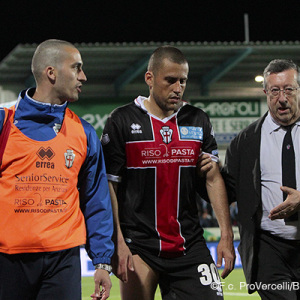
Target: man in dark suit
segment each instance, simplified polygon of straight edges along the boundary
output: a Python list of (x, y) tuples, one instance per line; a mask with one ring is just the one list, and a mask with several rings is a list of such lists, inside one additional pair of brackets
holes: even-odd
[[(253, 293), (256, 289), (262, 299), (300, 299), (300, 220), (299, 216), (300, 204), (300, 107), (300, 82), (299, 67), (290, 60), (277, 59), (270, 62), (264, 72), (264, 87), (269, 111), (262, 117), (241, 132), (233, 140), (227, 150), (223, 173), (226, 183), (230, 201), (237, 201), (239, 225), (241, 240), (239, 248), (249, 293)], [(286, 132), (292, 138), (283, 148)], [(287, 159), (291, 154), (291, 162)]]

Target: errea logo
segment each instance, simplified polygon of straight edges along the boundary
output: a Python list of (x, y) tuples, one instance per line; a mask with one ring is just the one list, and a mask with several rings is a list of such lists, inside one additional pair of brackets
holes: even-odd
[(55, 153), (51, 147), (46, 147), (48, 148), (41, 147), (36, 154), (41, 161), (36, 161), (36, 168), (49, 168), (53, 169), (55, 168), (55, 164), (52, 162), (51, 161), (52, 159), (55, 155)]
[(141, 126), (141, 125), (133, 123), (132, 123), (130, 127), (131, 127), (132, 130), (131, 131), (132, 134), (140, 134), (142, 133)]

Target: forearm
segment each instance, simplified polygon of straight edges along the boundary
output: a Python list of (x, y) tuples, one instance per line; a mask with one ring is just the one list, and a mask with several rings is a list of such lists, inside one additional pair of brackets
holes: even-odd
[(214, 163), (213, 167), (207, 174), (206, 182), (206, 186), (209, 198), (220, 228), (221, 234), (222, 237), (226, 237), (232, 239), (233, 239), (233, 234), (230, 217), (229, 206), (224, 182), (222, 177), (218, 169), (218, 165)]
[(132, 255), (128, 247), (125, 242), (121, 229), (119, 216), (117, 196), (117, 183), (109, 181), (109, 188), (111, 197), (113, 214), (114, 224), (114, 229), (113, 240), (115, 244), (115, 251), (112, 262), (114, 275), (115, 274), (121, 281), (126, 282), (128, 281), (128, 270), (134, 271)]
[(114, 224), (113, 242), (114, 241), (117, 246), (118, 241), (119, 242), (125, 242), (124, 239), (121, 229), (119, 217), (118, 203), (117, 198), (117, 184), (116, 182), (108, 181), (110, 194), (111, 198), (112, 208)]
[(221, 278), (226, 278), (233, 269), (235, 260), (235, 251), (233, 245), (233, 233), (230, 218), (229, 208), (227, 196), (224, 182), (222, 177), (220, 173), (218, 164), (213, 163), (213, 168), (207, 173), (206, 180), (206, 185), (209, 198), (220, 228), (221, 234), (220, 240), (217, 249), (217, 267), (222, 267), (222, 260), (224, 259), (225, 263), (223, 272), (221, 274)]

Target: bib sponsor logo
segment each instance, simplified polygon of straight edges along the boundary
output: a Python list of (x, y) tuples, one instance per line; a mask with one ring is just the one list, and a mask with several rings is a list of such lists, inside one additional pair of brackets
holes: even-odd
[(44, 168), (53, 169), (55, 168), (55, 164), (52, 162), (49, 161), (55, 156), (55, 152), (50, 148), (52, 147), (47, 147), (46, 149), (43, 147), (41, 147), (38, 151), (37, 153), (38, 157), (43, 161), (37, 161), (36, 164), (36, 168)]
[(15, 199), (14, 205), (18, 207), (32, 207), (51, 206), (56, 206), (65, 207), (67, 206), (67, 202), (64, 200), (63, 199), (49, 198), (42, 199), (42, 197), (39, 193), (35, 193), (33, 197), (28, 198), (24, 197), (16, 198)]
[(53, 150), (49, 147), (46, 149), (43, 147), (42, 147), (38, 150), (37, 154), (40, 159), (43, 160), (46, 158), (49, 162), (55, 155), (55, 154)]
[(47, 199), (49, 198), (45, 199), (45, 205), (55, 206), (66, 205), (67, 203), (62, 199)]

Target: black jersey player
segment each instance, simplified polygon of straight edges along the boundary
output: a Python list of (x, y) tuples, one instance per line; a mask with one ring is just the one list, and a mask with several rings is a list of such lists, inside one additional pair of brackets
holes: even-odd
[(197, 160), (202, 153), (209, 153), (212, 160), (212, 166), (206, 174), (206, 187), (221, 230), (221, 237), (218, 247), (218, 268), (226, 260), (222, 277), (226, 277), (234, 267), (235, 255), (233, 245), (233, 236), (230, 222), (228, 204), (224, 183), (220, 174), (218, 164), (218, 151), (212, 127), (208, 117), (202, 110), (188, 104), (182, 100), (188, 77), (189, 68), (188, 63), (180, 50), (171, 46), (162, 46), (154, 51), (150, 58), (145, 78), (150, 94), (148, 98), (139, 96), (131, 103), (116, 109), (108, 119), (102, 135), (102, 140), (114, 213), (116, 250), (113, 265), (114, 272), (120, 279), (122, 300), (142, 299), (147, 300), (154, 299), (155, 290), (159, 284), (163, 299), (213, 299), (222, 299), (223, 295), (218, 272), (203, 237), (203, 230), (199, 224), (196, 202), (197, 172)]

